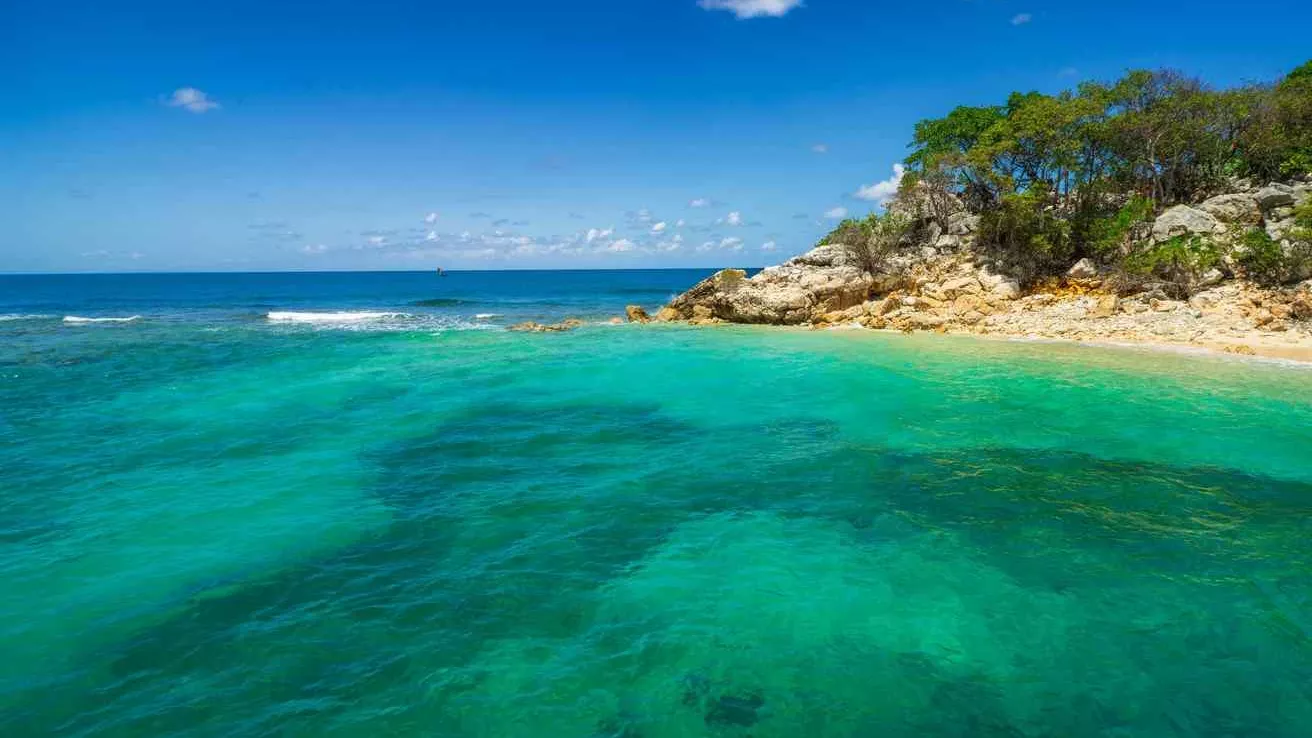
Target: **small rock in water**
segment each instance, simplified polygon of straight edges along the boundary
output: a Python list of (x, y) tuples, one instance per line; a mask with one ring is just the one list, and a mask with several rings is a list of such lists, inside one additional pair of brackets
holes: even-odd
[(635, 305), (628, 305), (625, 310), (627, 318), (630, 322), (647, 323), (651, 321), (650, 317), (643, 307)]
[(728, 695), (720, 697), (713, 705), (705, 717), (706, 725), (734, 725), (742, 727), (749, 727), (757, 723), (760, 719), (758, 711), (764, 704), (764, 699), (760, 694), (752, 693), (745, 696), (738, 696)]

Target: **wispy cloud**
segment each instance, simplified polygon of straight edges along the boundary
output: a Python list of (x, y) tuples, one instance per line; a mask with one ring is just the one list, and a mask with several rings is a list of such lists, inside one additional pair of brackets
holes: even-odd
[(79, 255), (84, 258), (101, 259), (124, 259), (139, 260), (146, 256), (144, 253), (136, 251), (126, 252), (122, 251), (96, 250), (95, 251), (83, 252)]
[(619, 253), (632, 251), (636, 249), (636, 245), (634, 242), (627, 239), (619, 239), (611, 242), (605, 249), (607, 251)]
[(777, 246), (775, 241), (771, 240), (764, 243), (760, 246), (760, 250), (765, 251), (772, 251), (776, 250)]
[(694, 208), (703, 208), (708, 207), (710, 203), (709, 199), (705, 198), (697, 198), (689, 201), (689, 207)]
[(1010, 22), (1012, 26), (1018, 26), (1026, 24), (1032, 21), (1033, 17), (1031, 13), (1020, 13), (1013, 17)]
[(844, 207), (839, 206), (831, 209), (825, 212), (824, 217), (835, 220), (845, 218), (849, 211)]
[(880, 204), (884, 204), (897, 193), (901, 182), (905, 174), (905, 168), (901, 163), (893, 165), (893, 174), (890, 178), (873, 184), (861, 186), (854, 195), (858, 199), (876, 202)]
[(741, 212), (737, 211), (733, 211), (726, 216), (723, 221), (726, 224), (730, 226), (741, 226), (743, 222)]
[(307, 255), (321, 255), (327, 252), (329, 249), (325, 244), (307, 244), (300, 249), (301, 252)]
[(699, 0), (698, 5), (707, 10), (722, 10), (731, 12), (739, 19), (747, 19), (759, 17), (780, 17), (803, 4), (802, 0)]
[(737, 251), (741, 251), (743, 247), (743, 239), (736, 237), (727, 237), (720, 240), (719, 247), (722, 249)]
[(585, 233), (585, 239), (587, 243), (591, 243), (599, 239), (603, 239), (609, 237), (615, 232), (613, 228), (602, 229), (592, 228)]
[(174, 91), (165, 103), (170, 107), (178, 107), (197, 114), (220, 108), (220, 104), (211, 99), (207, 93), (192, 87), (184, 87)]
[(829, 152), (829, 148), (827, 144), (821, 143), (817, 143), (812, 146), (811, 149), (812, 152), (818, 154), (826, 154)]
[(655, 224), (651, 227), (652, 233), (658, 234), (664, 232), (667, 228), (667, 223), (663, 221)]
[(436, 223), (439, 217), (436, 212), (430, 212), (424, 217), (423, 221), (427, 224), (431, 225)]

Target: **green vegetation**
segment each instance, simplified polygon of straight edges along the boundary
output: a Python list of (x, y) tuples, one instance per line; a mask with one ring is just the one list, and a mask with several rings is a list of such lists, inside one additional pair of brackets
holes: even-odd
[[(1235, 247), (1240, 265), (1258, 279), (1274, 283), (1300, 273), (1297, 262), (1308, 249), (1300, 245), (1292, 250), (1238, 229), (1226, 244), (1190, 237), (1149, 244), (1153, 218), (1165, 208), (1230, 191), (1236, 177), (1262, 183), (1312, 175), (1312, 65), (1310, 61), (1275, 83), (1219, 90), (1173, 71), (1132, 71), (1113, 83), (1088, 82), (1062, 94), (1013, 93), (1003, 105), (958, 107), (942, 118), (917, 123), (896, 210), (914, 215), (905, 230), (927, 216), (946, 226), (950, 215), (963, 209), (979, 216), (976, 247), (1025, 282), (1060, 273), (1085, 256), (1124, 273), (1186, 286), (1201, 271), (1227, 265), (1222, 252)], [(890, 245), (911, 240), (887, 237), (888, 225), (874, 219), (845, 221), (821, 242), (852, 244), (874, 259), (886, 258)], [(1312, 242), (1312, 214), (1306, 208), (1293, 238)]]
[(819, 245), (842, 244), (858, 259), (865, 270), (874, 273), (886, 272), (889, 268), (888, 258), (905, 242), (911, 226), (910, 220), (901, 214), (895, 212), (882, 215), (873, 212), (863, 219), (845, 219), (827, 236), (821, 241)]

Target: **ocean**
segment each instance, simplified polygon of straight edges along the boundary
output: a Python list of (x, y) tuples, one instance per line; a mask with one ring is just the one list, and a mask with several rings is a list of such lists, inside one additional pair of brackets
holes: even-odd
[[(1305, 738), (1312, 723), (1312, 368), (1244, 358), (950, 336), (758, 328), (609, 325), (631, 303), (653, 310), (708, 272), (657, 271), (0, 276), (0, 736), (280, 736), (602, 737), (1255, 736)], [(586, 320), (573, 333), (525, 334), (503, 330), (514, 321)]]

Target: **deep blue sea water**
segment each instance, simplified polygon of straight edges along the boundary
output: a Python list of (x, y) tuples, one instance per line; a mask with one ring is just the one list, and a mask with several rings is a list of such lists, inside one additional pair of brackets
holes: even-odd
[[(652, 309), (705, 274), (699, 271), (0, 276), (0, 736), (758, 736), (1312, 736), (1312, 369), (1293, 365), (1219, 357), (930, 335), (606, 324), (629, 303)], [(513, 321), (588, 320), (570, 334), (521, 334), (502, 330)]]

